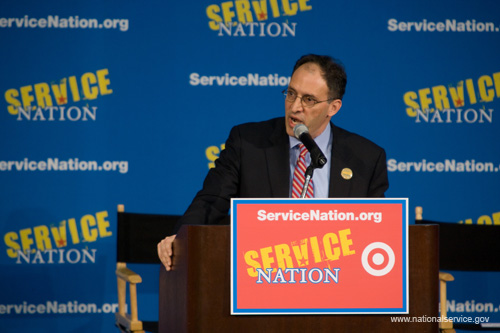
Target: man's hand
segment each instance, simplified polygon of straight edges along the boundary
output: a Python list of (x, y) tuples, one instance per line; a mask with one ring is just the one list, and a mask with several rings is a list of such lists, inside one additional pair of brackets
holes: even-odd
[(172, 269), (172, 246), (176, 235), (172, 235), (167, 237), (160, 242), (157, 247), (158, 251), (158, 256), (162, 263), (165, 267), (168, 272)]

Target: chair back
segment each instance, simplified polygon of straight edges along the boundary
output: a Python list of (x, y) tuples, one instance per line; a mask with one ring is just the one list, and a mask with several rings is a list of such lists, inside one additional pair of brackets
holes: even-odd
[(117, 219), (117, 262), (136, 263), (161, 263), (158, 257), (156, 245), (164, 238), (173, 234), (174, 228), (180, 216), (174, 215), (145, 214), (139, 213), (118, 212)]
[(417, 220), (417, 224), (435, 224), (439, 225), (440, 270), (473, 271), (500, 271), (500, 226), (492, 225), (478, 225), (451, 223), (428, 220)]

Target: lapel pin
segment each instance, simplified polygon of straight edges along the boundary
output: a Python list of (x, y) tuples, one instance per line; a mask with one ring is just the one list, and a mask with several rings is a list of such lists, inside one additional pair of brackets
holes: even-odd
[(342, 168), (341, 175), (344, 179), (348, 180), (352, 178), (353, 174), (352, 170), (348, 168), (344, 168), (343, 170)]

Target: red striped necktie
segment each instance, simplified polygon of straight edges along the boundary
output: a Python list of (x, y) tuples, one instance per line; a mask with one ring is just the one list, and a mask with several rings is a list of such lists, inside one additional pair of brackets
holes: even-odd
[[(305, 158), (305, 156), (308, 152), (306, 148), (303, 144), (299, 144), (300, 153), (298, 158), (293, 177), (292, 198), (300, 198), (305, 181), (305, 173), (307, 168)], [(314, 198), (314, 194), (312, 178), (309, 183), (308, 189), (305, 198)]]

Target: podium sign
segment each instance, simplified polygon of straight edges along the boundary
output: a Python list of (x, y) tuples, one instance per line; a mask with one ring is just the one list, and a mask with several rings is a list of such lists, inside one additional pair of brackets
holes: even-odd
[(408, 199), (232, 199), (231, 240), (231, 314), (239, 315), (247, 314), (408, 314)]

